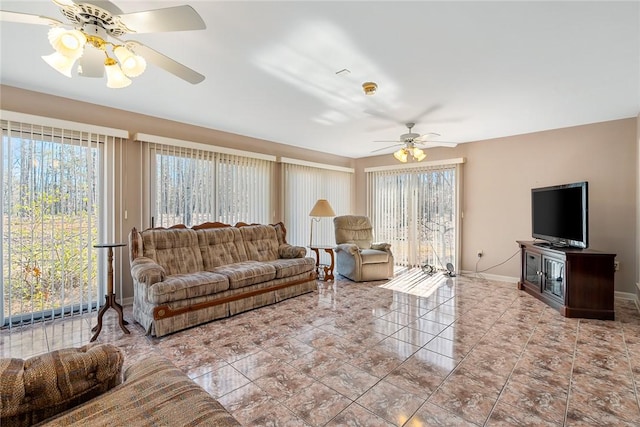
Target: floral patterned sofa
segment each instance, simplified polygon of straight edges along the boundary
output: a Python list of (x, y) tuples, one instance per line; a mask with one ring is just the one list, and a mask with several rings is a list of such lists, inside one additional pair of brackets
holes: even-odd
[(206, 223), (191, 228), (181, 225), (165, 228), (154, 228), (139, 232), (134, 228), (129, 235), (131, 270), (134, 286), (133, 318), (144, 327), (148, 334), (161, 336), (213, 320), (226, 317), (316, 290), (315, 259), (306, 256), (306, 248), (285, 243), (286, 229), (282, 223), (269, 225), (240, 223), (235, 226), (219, 223)]

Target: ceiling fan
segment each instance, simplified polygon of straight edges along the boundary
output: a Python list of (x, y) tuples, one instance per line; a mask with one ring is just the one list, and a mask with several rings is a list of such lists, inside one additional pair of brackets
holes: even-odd
[(70, 0), (51, 0), (60, 8), (61, 12), (70, 23), (66, 24), (54, 18), (12, 11), (0, 11), (0, 21), (51, 26), (48, 37), (55, 53), (41, 57), (56, 70), (69, 77), (77, 61), (78, 75), (86, 77), (102, 77), (107, 73), (107, 87), (119, 88), (128, 86), (131, 82), (130, 77), (137, 77), (145, 70), (147, 61), (192, 84), (201, 83), (205, 77), (194, 70), (174, 60), (135, 40), (122, 40), (118, 38), (128, 34), (194, 30), (206, 29), (206, 25), (198, 13), (190, 6), (186, 5), (129, 13), (125, 13), (110, 1), (102, 0), (90, 0), (92, 3), (76, 2)]
[(443, 147), (456, 147), (458, 143), (439, 141), (430, 141), (430, 138), (440, 136), (440, 134), (433, 132), (422, 134), (413, 133), (412, 130), (416, 123), (408, 122), (406, 126), (409, 132), (401, 135), (400, 136), (399, 140), (385, 140), (373, 141), (376, 142), (393, 142), (393, 145), (374, 150), (373, 149), (372, 153), (381, 151), (398, 146), (402, 147), (394, 153), (394, 157), (403, 163), (408, 161), (410, 154), (416, 161), (421, 161), (425, 159), (426, 155), (421, 147), (425, 148), (442, 146)]

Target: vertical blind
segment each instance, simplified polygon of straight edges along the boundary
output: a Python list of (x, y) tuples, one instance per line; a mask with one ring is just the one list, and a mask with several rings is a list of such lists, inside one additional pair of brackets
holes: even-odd
[(391, 243), (396, 264), (410, 267), (427, 264), (443, 270), (448, 262), (456, 266), (458, 231), (457, 181), (458, 165), (431, 165), (420, 168), (372, 171), (367, 172), (368, 198), (368, 211), (373, 224), (376, 240), (383, 241)]
[(94, 133), (2, 120), (2, 144), (0, 148), (0, 176), (2, 191), (0, 198), (2, 242), (1, 251), (2, 264), (0, 314), (5, 327), (37, 320), (75, 314), (95, 309), (103, 302), (105, 269), (103, 255), (92, 246), (114, 236), (115, 231), (112, 204), (117, 197), (113, 179), (116, 141), (121, 148), (120, 138)]
[[(309, 213), (318, 199), (327, 199), (337, 216), (352, 213), (352, 199), (353, 173), (348, 171), (288, 163), (283, 163), (282, 167), (283, 179), (284, 222), (287, 229), (287, 242), (302, 246), (310, 245), (311, 219)], [(335, 246), (335, 240), (333, 218), (321, 218), (318, 222), (313, 222), (313, 244), (325, 246)]]
[(152, 225), (166, 227), (178, 224), (191, 226), (210, 221), (217, 221), (232, 224), (239, 222), (255, 223), (267, 223), (271, 221), (272, 211), (271, 193), (273, 169), (273, 161), (175, 145), (159, 144), (149, 142), (148, 147), (149, 152), (150, 188)]

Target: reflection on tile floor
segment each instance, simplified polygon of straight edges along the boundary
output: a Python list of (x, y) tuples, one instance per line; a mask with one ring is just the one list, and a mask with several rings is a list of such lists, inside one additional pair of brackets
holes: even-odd
[[(108, 311), (99, 341), (115, 343), (126, 352), (126, 366), (153, 353), (165, 355), (219, 401), (244, 425), (338, 426), (525, 425), (640, 425), (640, 316), (633, 301), (616, 300), (616, 322), (567, 318), (510, 284), (469, 277), (425, 277), (420, 271), (410, 271), (389, 282), (356, 283), (338, 279), (335, 284), (319, 283), (318, 291), (161, 338), (146, 337), (141, 327), (132, 322), (131, 307), (124, 308), (131, 335), (121, 333), (114, 310)], [(94, 314), (0, 331), (0, 356), (25, 358), (51, 350), (89, 343)]]

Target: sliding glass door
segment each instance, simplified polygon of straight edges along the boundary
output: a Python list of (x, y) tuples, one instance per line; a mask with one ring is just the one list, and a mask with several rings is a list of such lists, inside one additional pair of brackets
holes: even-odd
[(374, 168), (367, 170), (368, 194), (368, 212), (373, 224), (376, 240), (391, 243), (395, 259), (397, 265), (410, 267), (428, 265), (445, 270), (447, 262), (457, 266), (459, 222), (458, 196), (459, 164), (435, 165), (428, 165), (403, 169), (383, 168)]
[(0, 310), (3, 325), (18, 324), (96, 308), (102, 295), (98, 252), (93, 247), (106, 234), (106, 201), (104, 184), (105, 146), (112, 146), (114, 137), (6, 121), (2, 121), (2, 136), (0, 174), (2, 189), (0, 197), (2, 244), (0, 248), (2, 263)]

